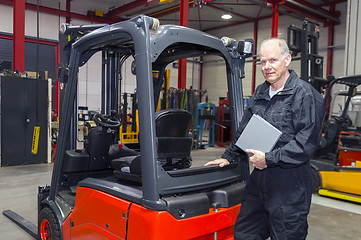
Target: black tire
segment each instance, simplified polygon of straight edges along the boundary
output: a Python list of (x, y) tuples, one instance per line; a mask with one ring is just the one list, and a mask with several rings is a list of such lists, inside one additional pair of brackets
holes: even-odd
[(184, 168), (190, 168), (192, 164), (192, 159), (189, 155), (189, 157), (185, 157), (187, 158), (184, 160)]
[(320, 175), (318, 171), (312, 167), (311, 169), (312, 173), (312, 189), (313, 193), (318, 193), (318, 189), (319, 190), (321, 186), (321, 182)]
[(38, 231), (40, 240), (60, 240), (60, 227), (56, 218), (54, 214), (50, 208), (49, 207), (45, 207), (40, 211), (39, 218)]

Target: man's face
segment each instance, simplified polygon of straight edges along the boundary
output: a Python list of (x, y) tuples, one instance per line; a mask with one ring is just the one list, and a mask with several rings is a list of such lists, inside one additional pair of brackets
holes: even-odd
[(280, 49), (277, 43), (271, 42), (269, 42), (263, 46), (260, 52), (261, 70), (265, 78), (270, 84), (274, 84), (275, 83), (283, 77), (286, 76), (291, 59), (290, 55), (285, 56), (287, 57), (282, 56), (281, 50)]

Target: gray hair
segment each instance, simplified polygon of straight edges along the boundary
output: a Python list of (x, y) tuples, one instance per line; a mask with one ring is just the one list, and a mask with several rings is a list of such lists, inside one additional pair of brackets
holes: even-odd
[(279, 48), (281, 51), (282, 56), (285, 57), (289, 54), (290, 54), (289, 48), (285, 40), (278, 38), (271, 38), (264, 40), (261, 44), (260, 48), (261, 50), (264, 46), (265, 45), (272, 42), (278, 44)]

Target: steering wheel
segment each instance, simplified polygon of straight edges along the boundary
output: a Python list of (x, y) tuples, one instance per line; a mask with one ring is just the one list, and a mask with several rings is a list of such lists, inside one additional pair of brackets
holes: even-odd
[(346, 129), (352, 126), (352, 121), (347, 114), (345, 117), (335, 116), (331, 116), (331, 118), (335, 120), (335, 122), (341, 126), (341, 129)]
[(93, 119), (97, 125), (107, 128), (114, 129), (118, 128), (121, 124), (120, 120), (115, 118), (115, 116), (111, 116), (103, 114), (98, 113), (94, 115)]
[(345, 118), (339, 116), (333, 115), (330, 117), (335, 120), (337, 124), (338, 123), (339, 124), (345, 121)]

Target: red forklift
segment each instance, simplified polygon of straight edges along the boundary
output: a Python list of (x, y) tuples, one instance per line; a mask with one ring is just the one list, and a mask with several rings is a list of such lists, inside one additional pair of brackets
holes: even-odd
[[(219, 57), (227, 79), (219, 79), (228, 83), (232, 130), (236, 130), (243, 113), (242, 79), (244, 75), (245, 59), (253, 55), (254, 43), (252, 39), (237, 42), (233, 39), (225, 38), (220, 39), (211, 35), (185, 27), (170, 25), (160, 25), (157, 19), (142, 15), (126, 21), (111, 25), (63, 26), (61, 34), (67, 41), (63, 48), (66, 54), (59, 73), (65, 89), (60, 120), (60, 130), (52, 177), (51, 185), (39, 187), (38, 198), (38, 231), (32, 234), (40, 239), (137, 239), (203, 239), (233, 239), (233, 228), (240, 206), (243, 190), (249, 175), (248, 157), (240, 154), (237, 161), (225, 167), (209, 166), (192, 167), (191, 150), (193, 140), (188, 134), (192, 118), (191, 114), (185, 110), (167, 109), (156, 112), (156, 104), (159, 98), (166, 66), (180, 59), (203, 56)], [(77, 99), (79, 67), (85, 64), (97, 52), (102, 53), (105, 72), (102, 79), (102, 112), (94, 116), (97, 126), (90, 129), (83, 149), (77, 149)], [(139, 142), (136, 146), (118, 143), (120, 120), (120, 89), (122, 77), (121, 66), (128, 59), (133, 59), (132, 72), (135, 76), (139, 117)], [(155, 78), (151, 73), (155, 71), (159, 72)]]

